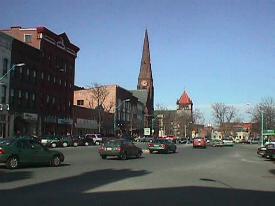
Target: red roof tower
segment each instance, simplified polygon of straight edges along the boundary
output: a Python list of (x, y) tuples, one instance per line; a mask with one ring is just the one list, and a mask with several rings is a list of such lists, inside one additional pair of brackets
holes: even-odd
[(184, 92), (181, 96), (179, 100), (177, 101), (178, 109), (180, 110), (184, 109), (182, 110), (191, 110), (191, 113), (193, 108), (193, 103), (186, 91), (184, 91)]

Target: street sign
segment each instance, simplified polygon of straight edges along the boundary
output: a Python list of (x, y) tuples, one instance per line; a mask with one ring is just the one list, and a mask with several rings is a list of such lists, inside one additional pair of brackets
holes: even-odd
[(144, 128), (144, 135), (150, 135), (150, 128)]
[(263, 133), (264, 136), (271, 136), (275, 135), (275, 130), (264, 130)]

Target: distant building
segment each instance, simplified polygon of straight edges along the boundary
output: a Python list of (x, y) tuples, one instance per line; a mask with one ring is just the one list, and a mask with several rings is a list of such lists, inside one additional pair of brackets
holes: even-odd
[[(138, 98), (134, 96), (131, 92), (117, 85), (107, 85), (102, 87), (106, 88), (107, 96), (102, 103), (101, 110), (112, 115), (112, 118), (109, 117), (107, 120), (101, 117), (99, 117), (100, 113), (95, 113), (98, 125), (100, 121), (101, 127), (98, 131), (100, 130), (104, 133), (109, 133), (116, 134), (121, 133), (138, 134), (143, 132), (143, 119), (144, 107), (142, 103), (138, 101)], [(97, 110), (98, 104), (97, 100), (93, 94), (93, 88), (90, 89), (78, 90), (74, 92), (74, 105), (91, 109)], [(110, 125), (107, 128), (106, 124)], [(105, 127), (102, 126), (105, 125)]]
[(193, 117), (193, 102), (185, 90), (184, 92), (181, 96), (177, 102), (178, 107), (177, 110), (156, 110), (154, 113), (155, 119), (157, 120), (154, 126), (154, 130), (156, 130), (158, 135), (161, 136), (172, 135), (180, 137), (191, 137), (196, 135), (201, 134), (202, 129), (203, 125), (194, 124)]

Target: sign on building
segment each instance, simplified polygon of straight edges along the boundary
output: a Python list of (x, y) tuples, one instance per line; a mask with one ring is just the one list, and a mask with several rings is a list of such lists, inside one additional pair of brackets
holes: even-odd
[(144, 133), (145, 137), (146, 135), (150, 135), (150, 128), (144, 128)]

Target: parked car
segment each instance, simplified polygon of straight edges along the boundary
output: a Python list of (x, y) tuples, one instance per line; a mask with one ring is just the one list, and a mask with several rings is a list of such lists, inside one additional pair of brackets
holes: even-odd
[(102, 143), (103, 139), (102, 135), (100, 134), (86, 134), (85, 137), (88, 142), (89, 140), (89, 144), (91, 143), (95, 145), (98, 145)]
[(257, 149), (257, 154), (262, 157), (265, 157), (266, 151), (266, 147), (264, 146), (260, 147)]
[(222, 140), (218, 139), (214, 139), (210, 141), (209, 145), (213, 147), (222, 147), (223, 145), (223, 144)]
[(197, 147), (202, 148), (206, 148), (207, 142), (206, 144), (206, 139), (201, 137), (195, 137), (193, 140), (193, 148), (199, 148)]
[(144, 136), (140, 138), (140, 142), (146, 142), (144, 143), (148, 142), (152, 142), (154, 138), (151, 136)]
[(161, 139), (155, 139), (153, 142), (148, 144), (148, 148), (150, 153), (152, 153), (156, 151), (157, 152), (167, 153), (171, 152), (175, 153), (177, 149), (176, 145), (171, 140)]
[(275, 159), (275, 144), (269, 144), (265, 146), (267, 147), (266, 148), (265, 157), (269, 159)]
[(72, 146), (76, 147), (77, 146), (81, 144), (80, 141), (80, 139), (76, 136), (65, 136), (61, 138), (61, 142), (63, 143), (61, 143), (63, 147)]
[(222, 141), (224, 147), (225, 146), (233, 146), (234, 145), (234, 141), (232, 137), (224, 137)]
[(103, 160), (110, 156), (116, 156), (120, 159), (125, 160), (129, 158), (129, 157), (133, 157), (140, 158), (142, 154), (142, 149), (136, 146), (135, 144), (128, 140), (124, 139), (110, 139), (100, 146), (98, 150), (99, 154)]
[(250, 144), (259, 144), (260, 140), (260, 138), (251, 138), (250, 140)]
[(179, 144), (186, 144), (188, 140), (189, 139), (182, 137), (184, 138), (179, 138), (178, 141)]
[(58, 151), (50, 150), (37, 141), (33, 140), (29, 138), (5, 138), (0, 140), (0, 163), (5, 163), (7, 168), (14, 169), (24, 164), (49, 164), (52, 166), (59, 166), (64, 160), (64, 155)]
[(41, 138), (41, 143), (45, 146), (53, 148), (57, 147), (61, 147), (62, 145), (61, 137), (56, 136), (52, 135), (47, 135), (42, 137)]

